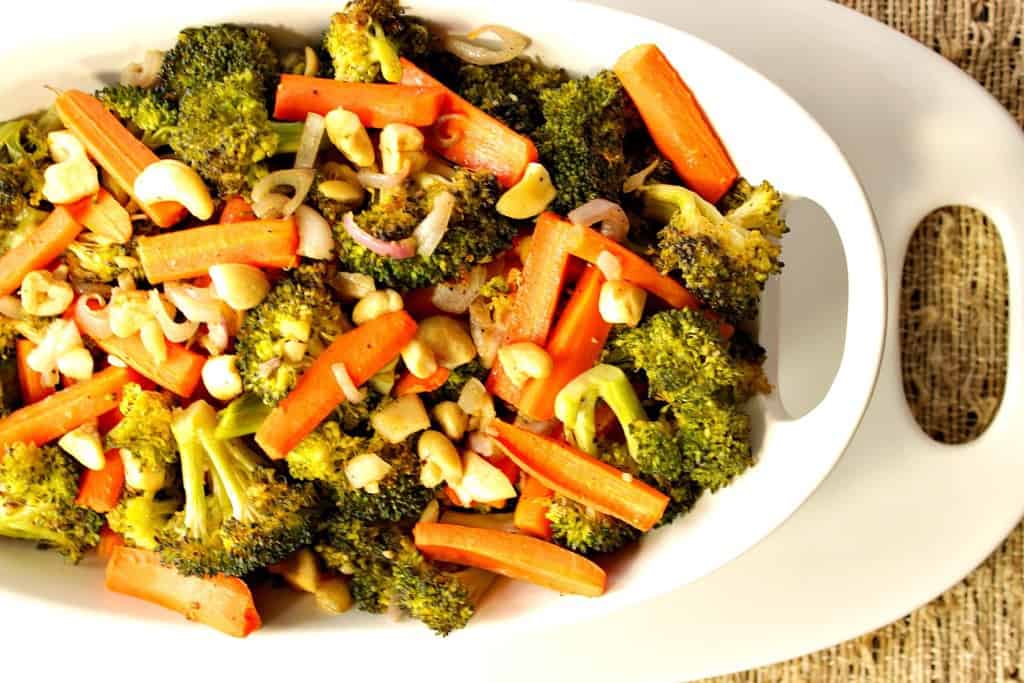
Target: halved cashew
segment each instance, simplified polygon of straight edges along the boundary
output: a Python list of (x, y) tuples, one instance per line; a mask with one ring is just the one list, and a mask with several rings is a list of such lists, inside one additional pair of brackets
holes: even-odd
[(521, 180), (510, 188), (500, 197), (496, 205), (497, 212), (507, 217), (515, 219), (527, 219), (538, 215), (544, 211), (551, 202), (556, 198), (557, 192), (545, 167), (539, 163), (533, 162), (528, 165)]
[(179, 161), (171, 159), (164, 159), (148, 165), (135, 179), (133, 191), (136, 199), (145, 204), (167, 201), (173, 201), (182, 204), (192, 215), (201, 220), (208, 220), (213, 214), (214, 205), (209, 190), (199, 175), (187, 165)]
[(472, 451), (466, 451), (463, 457), (461, 481), (452, 487), (463, 501), (473, 501), (488, 504), (507, 500), (517, 495), (515, 488), (506, 475), (485, 458)]
[(411, 175), (426, 167), (429, 158), (424, 149), (425, 140), (421, 131), (415, 127), (406, 124), (396, 123), (386, 124), (380, 134), (380, 142), (382, 170), (386, 174), (394, 174), (401, 173), (406, 167)]
[(26, 275), (21, 284), (20, 296), (22, 309), (31, 315), (44, 316), (56, 316), (64, 312), (70, 305), (74, 297), (74, 293), (70, 284), (64, 281), (56, 279), (48, 270), (35, 270)]
[(346, 476), (351, 486), (355, 489), (363, 489), (370, 493), (379, 493), (379, 483), (393, 468), (377, 454), (368, 452), (358, 454), (346, 462), (344, 467)]
[(216, 296), (235, 310), (247, 310), (253, 308), (263, 301), (270, 289), (269, 280), (262, 270), (253, 266), (244, 264), (217, 264), (209, 268), (208, 273), (213, 285)]
[(235, 355), (222, 355), (208, 359), (204, 365), (201, 374), (204, 385), (211, 396), (223, 401), (231, 400), (241, 394), (243, 389), (242, 382), (237, 366)]
[(371, 276), (362, 273), (346, 272), (338, 272), (335, 276), (331, 283), (333, 287), (343, 301), (359, 300), (376, 290), (375, 282)]
[(406, 367), (412, 375), (420, 379), (425, 379), (433, 375), (438, 370), (438, 363), (434, 353), (431, 348), (418, 339), (412, 339), (401, 352), (401, 356)]
[(439, 315), (429, 317), (421, 321), (417, 329), (416, 338), (432, 350), (439, 365), (449, 369), (454, 369), (471, 361), (477, 356), (477, 349), (465, 324), (449, 316)]
[(358, 326), (387, 314), (403, 310), (404, 304), (402, 297), (395, 290), (388, 289), (372, 291), (365, 296), (355, 305), (352, 314), (352, 320)]
[(646, 291), (636, 286), (621, 280), (611, 280), (603, 283), (599, 297), (599, 311), (603, 320), (608, 323), (615, 324), (624, 324), (632, 327), (637, 325), (642, 317), (646, 303), (647, 295)]
[(360, 167), (368, 167), (373, 165), (375, 158), (373, 146), (369, 136), (358, 115), (339, 106), (326, 114), (325, 119), (326, 131), (331, 142), (345, 157)]
[(101, 470), (105, 467), (106, 463), (102, 442), (96, 423), (87, 423), (67, 433), (58, 440), (58, 446), (70, 455), (85, 467), (92, 470)]
[(443, 401), (435, 406), (432, 413), (434, 419), (440, 427), (442, 432), (451, 440), (457, 441), (462, 439), (468, 426), (468, 415), (455, 401)]
[(94, 367), (94, 363), (92, 355), (86, 348), (79, 346), (79, 347), (71, 349), (58, 356), (57, 361), (57, 368), (61, 374), (69, 378), (80, 381), (88, 379), (93, 375)]
[(553, 363), (549, 354), (540, 346), (531, 342), (518, 342), (501, 347), (498, 352), (498, 358), (504, 371), (512, 383), (518, 387), (523, 385), (530, 378), (541, 379), (548, 377), (553, 369)]
[(457, 450), (449, 438), (437, 431), (429, 430), (422, 433), (417, 444), (418, 455), (423, 465), (421, 471), (421, 482), (430, 489), (445, 481), (451, 484), (457, 484), (463, 477), (463, 466)]

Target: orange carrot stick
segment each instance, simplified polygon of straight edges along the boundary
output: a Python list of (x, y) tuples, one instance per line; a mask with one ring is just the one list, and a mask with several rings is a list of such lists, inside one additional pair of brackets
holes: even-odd
[(571, 254), (595, 265), (602, 252), (607, 252), (618, 259), (621, 265), (622, 279), (646, 290), (662, 299), (674, 308), (698, 308), (700, 303), (693, 295), (674, 279), (660, 273), (653, 265), (637, 254), (621, 244), (588, 227), (566, 223), (569, 232), (568, 247)]
[(32, 369), (28, 364), (28, 356), (36, 346), (31, 341), (24, 339), (18, 339), (16, 345), (16, 352), (19, 382), (23, 402), (27, 405), (38, 402), (55, 391), (55, 387), (48, 387), (43, 385), (41, 374)]
[(575, 377), (594, 366), (599, 358), (612, 326), (604, 321), (599, 310), (599, 301), (601, 289), (605, 280), (599, 269), (593, 266), (588, 266), (554, 328), (546, 349), (553, 362), (552, 374), (542, 380), (530, 380), (523, 387), (518, 406), (520, 413), (537, 420), (551, 420), (554, 416), (554, 403), (556, 394)]
[(514, 513), (513, 522), (517, 529), (530, 535), (549, 541), (552, 537), (551, 522), (546, 516), (554, 493), (536, 479), (527, 475), (522, 478), (520, 494)]
[(139, 257), (147, 279), (153, 284), (205, 275), (210, 266), (229, 263), (245, 264), (261, 267), (291, 268), (297, 263), (298, 229), (294, 218), (278, 220), (259, 220), (233, 224), (228, 230), (218, 224), (138, 238)]
[(403, 123), (418, 127), (432, 125), (440, 115), (445, 96), (443, 89), (436, 87), (417, 87), (421, 84), (393, 84), (355, 83), (291, 74), (282, 74), (276, 96), (274, 119), (288, 121), (304, 121), (310, 112), (325, 115), (335, 108), (342, 107), (357, 114), (367, 128), (381, 128), (390, 123)]
[(82, 230), (83, 226), (75, 219), (71, 211), (63, 206), (57, 206), (23, 241), (0, 256), (0, 296), (15, 293), (25, 276), (32, 271), (43, 268), (60, 255)]
[(403, 58), (402, 84), (442, 88), (447, 95), (442, 112), (445, 118), (424, 132), (428, 146), (443, 157), (459, 165), (478, 170), (486, 170), (494, 173), (502, 186), (510, 187), (520, 180), (528, 164), (537, 160), (538, 154), (533, 142), (482, 111), (455, 93), (411, 62)]
[(96, 553), (100, 558), (110, 560), (116, 549), (125, 545), (124, 537), (120, 534), (114, 531), (108, 526), (104, 524), (100, 531), (100, 539), (96, 549)]
[[(153, 151), (131, 134), (103, 104), (93, 96), (78, 90), (67, 90), (56, 98), (56, 110), (65, 126), (72, 131), (83, 144), (92, 158), (107, 171), (123, 191), (134, 197), (134, 183), (136, 178), (145, 168), (159, 159)], [(161, 227), (169, 227), (181, 221), (188, 212), (181, 204), (174, 202), (161, 202), (148, 205), (138, 202), (145, 212), (155, 224)]]
[(82, 474), (79, 484), (79, 491), (75, 503), (81, 506), (87, 507), (99, 513), (107, 513), (115, 507), (121, 498), (125, 482), (125, 470), (119, 449), (109, 450), (105, 455), (107, 465), (101, 470), (86, 469)]
[(243, 197), (235, 195), (227, 199), (221, 213), (220, 220), (220, 224), (228, 224), (248, 222), (258, 220), (249, 201)]
[(536, 478), (545, 486), (594, 509), (617, 518), (642, 531), (649, 531), (661, 518), (670, 500), (667, 496), (638, 479), (633, 478), (575, 448), (554, 439), (534, 433), (499, 420), (494, 420), (491, 425), (497, 433), (497, 441), (511, 458), (529, 475)]
[(365, 323), (338, 337), (323, 351), (303, 374), (296, 385), (263, 422), (255, 435), (256, 441), (271, 458), (282, 459), (333, 410), (345, 400), (345, 395), (335, 378), (333, 366), (342, 363), (354, 385), (358, 387), (367, 381), (400, 354), (405, 345), (415, 337), (417, 325), (405, 310), (385, 315)]
[(261, 621), (248, 586), (239, 578), (220, 575), (208, 577), (184, 576), (172, 568), (161, 565), (159, 555), (155, 552), (122, 546), (114, 550), (106, 569), (106, 586), (108, 590), (151, 602), (184, 615), (187, 619), (198, 621), (234, 637), (244, 637), (261, 627)]
[(119, 404), (122, 387), (131, 381), (132, 373), (125, 368), (110, 367), (98, 373), (89, 379), (80, 381), (37, 402), (23, 407), (0, 420), (0, 447), (19, 442), (43, 445), (92, 420)]
[(613, 69), (637, 107), (657, 147), (673, 164), (676, 171), (688, 186), (707, 200), (713, 203), (718, 201), (737, 179), (738, 173), (728, 153), (700, 105), (677, 71), (657, 46), (648, 44), (635, 47), (621, 56)]
[[(514, 296), (503, 344), (527, 341), (541, 345), (545, 344), (563, 287), (569, 258), (568, 246), (569, 224), (551, 212), (546, 212), (538, 218), (524, 267), (521, 282)], [(506, 376), (496, 361), (486, 384), (490, 392), (513, 404), (517, 403), (521, 392)]]
[(409, 394), (424, 393), (433, 391), (444, 385), (451, 373), (449, 369), (439, 366), (435, 372), (430, 376), (426, 378), (418, 378), (410, 372), (405, 372), (395, 385), (394, 393), (397, 398)]
[(430, 559), (481, 568), (515, 579), (524, 580), (559, 592), (595, 597), (603, 595), (606, 584), (606, 574), (598, 565), (575, 553), (538, 539), (506, 531), (420, 521), (413, 529), (415, 545)]

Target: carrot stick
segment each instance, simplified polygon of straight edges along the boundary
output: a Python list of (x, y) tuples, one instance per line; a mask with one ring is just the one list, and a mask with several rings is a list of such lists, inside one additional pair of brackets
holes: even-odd
[(138, 238), (138, 252), (142, 266), (148, 280), (153, 284), (205, 275), (210, 266), (227, 263), (269, 267), (290, 268), (297, 264), (298, 230), (294, 217), (280, 220), (259, 220), (233, 224), (228, 230), (218, 224)]
[(112, 556), (117, 548), (125, 545), (124, 537), (120, 534), (114, 531), (108, 526), (104, 524), (100, 531), (100, 539), (96, 549), (97, 554), (100, 558), (109, 560)]
[(43, 385), (41, 374), (32, 369), (28, 364), (28, 356), (36, 346), (31, 341), (24, 339), (18, 339), (16, 345), (16, 352), (19, 382), (23, 402), (27, 405), (38, 402), (55, 391), (54, 387), (48, 387)]
[(621, 56), (614, 67), (615, 72), (637, 107), (657, 147), (673, 164), (676, 171), (687, 185), (709, 202), (717, 202), (733, 184), (738, 176), (737, 170), (724, 146), (697, 100), (680, 75), (657, 46), (648, 44), (635, 47)]
[(81, 506), (87, 507), (101, 514), (106, 513), (113, 509), (120, 500), (125, 482), (125, 470), (119, 449), (114, 449), (106, 453), (106, 466), (101, 470), (85, 469), (80, 479), (78, 495), (75, 502)]
[[(521, 282), (514, 296), (504, 340), (504, 344), (527, 341), (541, 345), (545, 345), (562, 290), (569, 257), (568, 248), (569, 224), (551, 212), (545, 212), (538, 219), (524, 267)], [(496, 360), (487, 383), (488, 391), (513, 404), (517, 404), (521, 391), (509, 380)]]
[(598, 565), (575, 553), (538, 539), (505, 531), (430, 522), (419, 522), (413, 529), (415, 544), (425, 556), (433, 560), (476, 567), (516, 579), (524, 580), (559, 592), (595, 597), (603, 595), (606, 584), (606, 574)]
[(362, 385), (400, 354), (405, 345), (415, 337), (417, 324), (404, 310), (385, 315), (365, 323), (338, 337), (323, 351), (303, 374), (296, 385), (263, 422), (255, 435), (256, 441), (271, 458), (282, 459), (333, 410), (345, 400), (345, 395), (335, 378), (333, 366), (342, 362), (355, 387)]
[[(136, 178), (145, 168), (159, 159), (153, 151), (132, 135), (97, 98), (78, 90), (68, 90), (60, 94), (56, 100), (57, 112), (65, 126), (73, 132), (86, 148), (90, 156), (94, 159), (108, 172), (123, 191), (134, 197), (134, 183)], [(178, 202), (159, 202), (148, 205), (138, 202), (145, 212), (155, 224), (161, 227), (169, 227), (181, 221), (188, 211)]]
[(208, 577), (184, 576), (172, 568), (161, 565), (159, 556), (156, 552), (122, 546), (114, 550), (106, 569), (106, 586), (108, 590), (151, 602), (184, 615), (187, 619), (198, 621), (235, 637), (244, 637), (261, 627), (261, 621), (248, 586), (239, 578), (220, 575)]
[(517, 529), (533, 536), (547, 540), (552, 538), (551, 524), (547, 514), (552, 498), (553, 492), (536, 479), (527, 475), (523, 476), (520, 494), (514, 513), (513, 522)]
[(0, 447), (19, 442), (43, 445), (92, 420), (119, 404), (122, 387), (132, 380), (132, 373), (125, 368), (110, 367), (98, 373), (89, 379), (80, 381), (37, 402), (24, 407), (0, 419)]
[(15, 293), (25, 276), (32, 271), (43, 268), (60, 255), (82, 230), (83, 226), (75, 219), (71, 211), (63, 206), (57, 206), (48, 217), (27, 236), (23, 241), (0, 256), (0, 296)]
[(277, 90), (274, 114), (275, 119), (287, 121), (304, 121), (310, 112), (326, 115), (331, 110), (342, 107), (357, 114), (367, 128), (381, 128), (390, 123), (402, 123), (418, 127), (430, 126), (439, 118), (446, 93), (439, 87), (417, 87), (422, 84), (389, 84), (355, 83), (291, 74), (282, 74)]
[(221, 213), (220, 220), (220, 224), (228, 224), (248, 222), (258, 220), (249, 201), (243, 197), (235, 195), (227, 199)]
[(598, 361), (612, 326), (603, 320), (599, 310), (599, 301), (601, 289), (605, 280), (599, 269), (593, 266), (588, 266), (562, 313), (551, 335), (546, 349), (553, 362), (552, 374), (542, 380), (530, 380), (523, 387), (518, 406), (520, 413), (537, 420), (551, 420), (554, 416), (554, 400), (559, 391), (575, 377), (592, 367)]
[(538, 154), (533, 142), (477, 108), (409, 61), (403, 58), (402, 84), (443, 88), (447, 96), (441, 113), (449, 116), (424, 132), (428, 146), (443, 157), (461, 166), (493, 172), (503, 187), (510, 187), (520, 180), (528, 164), (538, 159)]
[(691, 293), (675, 280), (658, 272), (656, 268), (642, 257), (621, 244), (588, 227), (566, 223), (570, 236), (567, 241), (570, 253), (594, 265), (603, 251), (615, 256), (621, 265), (622, 279), (646, 290), (662, 299), (674, 308), (698, 308), (701, 304)]
[(536, 478), (545, 486), (594, 509), (617, 518), (642, 531), (648, 531), (660, 520), (669, 501), (667, 496), (638, 479), (633, 478), (575, 448), (554, 439), (534, 433), (495, 419), (491, 424), (497, 433), (497, 441), (511, 458), (529, 475)]
[(410, 372), (405, 372), (395, 385), (394, 393), (397, 398), (409, 394), (424, 393), (433, 391), (444, 385), (451, 373), (449, 369), (439, 366), (435, 372), (429, 377), (425, 378), (418, 378)]

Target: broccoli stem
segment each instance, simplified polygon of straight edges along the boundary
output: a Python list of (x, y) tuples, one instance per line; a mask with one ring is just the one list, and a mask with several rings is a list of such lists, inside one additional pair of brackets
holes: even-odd
[(230, 403), (218, 413), (218, 421), (214, 436), (219, 439), (227, 439), (239, 437), (255, 433), (260, 425), (270, 413), (272, 408), (268, 406), (254, 393), (245, 393)]
[[(230, 503), (232, 517), (243, 522), (253, 521), (254, 517), (253, 507), (247, 492), (248, 486), (250, 482), (246, 472), (239, 467), (234, 455), (227, 447), (226, 442), (216, 439), (214, 435), (214, 428), (208, 424), (199, 428), (199, 438), (206, 451), (213, 470), (218, 478), (223, 491)], [(209, 411), (212, 415), (212, 406)]]
[(278, 137), (278, 144), (275, 151), (275, 155), (294, 153), (298, 151), (305, 123), (303, 122), (289, 122), (271, 121), (270, 126), (273, 131)]
[(172, 432), (179, 448), (182, 474), (182, 482), (185, 493), (185, 527), (190, 538), (201, 539), (207, 535), (207, 507), (204, 486), (204, 479), (207, 457), (199, 437), (198, 423), (201, 419), (202, 407), (206, 402), (198, 401), (182, 411), (177, 412), (172, 422)]
[(639, 400), (625, 373), (617, 367), (603, 363), (579, 375), (562, 389), (556, 397), (555, 414), (571, 431), (577, 447), (591, 454), (596, 454), (596, 405), (598, 399), (604, 401), (617, 417), (626, 436), (627, 446), (631, 454), (637, 453), (637, 446), (631, 425), (638, 421), (645, 421), (647, 417)]

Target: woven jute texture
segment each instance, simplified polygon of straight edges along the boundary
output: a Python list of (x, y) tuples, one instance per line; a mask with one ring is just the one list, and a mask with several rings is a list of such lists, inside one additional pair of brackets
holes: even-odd
[[(913, 238), (904, 268), (901, 313), (902, 368), (907, 399), (922, 428), (936, 440), (953, 443), (967, 442), (982, 433), (998, 407), (1005, 380), (1006, 354), (1006, 271), (1002, 249), (992, 225), (981, 214), (963, 207), (937, 210), (925, 220)], [(998, 682), (1024, 680), (1024, 524), (970, 576), (936, 600), (879, 631), (789, 662), (714, 680), (718, 683), (840, 683)], [(933, 48), (977, 79), (1024, 124), (1024, 0), (839, 0), (844, 4), (875, 18)]]

